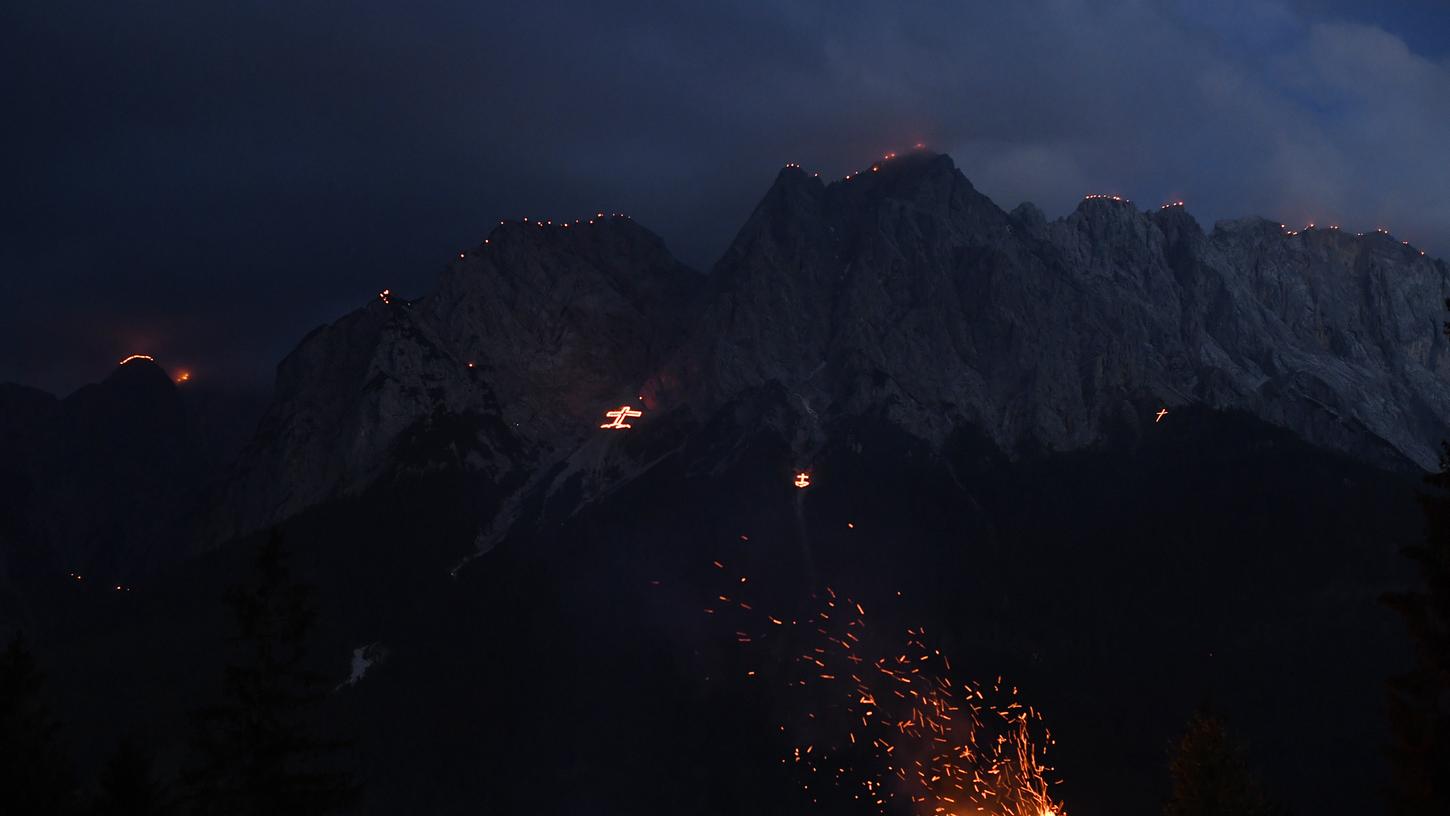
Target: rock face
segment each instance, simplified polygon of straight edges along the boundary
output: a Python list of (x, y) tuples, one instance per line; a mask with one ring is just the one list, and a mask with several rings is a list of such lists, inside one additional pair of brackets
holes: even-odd
[[(1450, 350), (1441, 329), (1450, 268), (1381, 233), (1357, 236), (1333, 230), (1294, 232), (1262, 218), (1223, 222), (1206, 233), (1180, 205), (1143, 213), (1127, 201), (1091, 196), (1067, 217), (1049, 223), (1031, 204), (1006, 213), (974, 188), (946, 156), (919, 150), (829, 185), (793, 167), (784, 169), (709, 277), (681, 267), (653, 235), (624, 218), (602, 217), (566, 225), (505, 223), (450, 268), (436, 292), (414, 302), (380, 299), (308, 337), (279, 367), (276, 398), (233, 483), (227, 534), (256, 529), (335, 495), (358, 491), (398, 468), (461, 467), (499, 481), (506, 474), (595, 471), (595, 481), (626, 478), (649, 463), (641, 453), (631, 467), (600, 467), (610, 456), (598, 428), (605, 408), (629, 403), (686, 435), (766, 389), (785, 394), (795, 441), (806, 452), (821, 442), (835, 419), (873, 415), (932, 445), (971, 427), (1014, 455), (1100, 446), (1124, 429), (1145, 429), (1158, 408), (1190, 404), (1247, 412), (1292, 430), (1311, 442), (1384, 465), (1432, 467), (1450, 415)], [(428, 427), (467, 428), (439, 443)], [(432, 447), (404, 456), (400, 449), (426, 436)]]
[(365, 307), (313, 333), (279, 365), (276, 396), (234, 478), (220, 532), (221, 537), (253, 531), (336, 495), (354, 494), (401, 467), (413, 471), (457, 467), (496, 483), (573, 449), (600, 421), (604, 408), (638, 400), (635, 386), (680, 338), (701, 277), (673, 260), (657, 237), (623, 217), (603, 216), (565, 227), (524, 222), (500, 224), (481, 245), (463, 254), (447, 271), (437, 291), (414, 302), (381, 295)]
[(1114, 198), (1087, 198), (1072, 215), (1049, 224), (1029, 204), (1008, 215), (975, 190), (944, 155), (914, 154), (829, 186), (795, 168), (786, 168), (717, 267), (712, 300), (688, 346), (677, 359), (687, 401), (707, 412), (748, 388), (775, 381), (787, 388), (804, 414), (821, 420), (883, 408), (892, 420), (921, 438), (938, 441), (963, 422), (978, 427), (1005, 449), (1071, 450), (1099, 443), (1113, 422), (1141, 423), (1151, 408), (1189, 403), (1244, 410), (1294, 430), (1316, 443), (1386, 463), (1400, 457), (1431, 468), (1450, 413), (1450, 360), (1441, 327), (1448, 269), (1382, 233), (1359, 237), (1327, 229), (1296, 234), (1260, 218), (1218, 224), (1209, 235), (1178, 205), (1147, 213)]

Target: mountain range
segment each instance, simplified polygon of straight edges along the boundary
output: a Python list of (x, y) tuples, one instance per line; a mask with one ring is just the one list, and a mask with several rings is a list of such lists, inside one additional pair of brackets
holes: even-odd
[[(760, 419), (791, 430), (793, 460), (782, 467), (806, 466), (833, 420), (870, 414), (935, 447), (964, 427), (982, 434), (1009, 455), (1091, 449), (1120, 433), (1142, 433), (1160, 407), (1241, 410), (1321, 446), (1388, 467), (1434, 468), (1450, 411), (1450, 347), (1440, 331), (1450, 269), (1382, 231), (1357, 236), (1333, 228), (1297, 230), (1258, 217), (1218, 223), (1208, 233), (1177, 203), (1145, 212), (1117, 197), (1089, 196), (1067, 217), (1049, 223), (1030, 203), (1006, 213), (974, 188), (946, 156), (919, 150), (828, 184), (795, 166), (785, 167), (711, 274), (700, 276), (672, 259), (661, 240), (625, 216), (601, 213), (571, 222), (505, 221), (450, 266), (436, 291), (414, 301), (384, 296), (308, 337), (279, 367), (276, 396), (238, 469), (219, 538), (259, 529), (333, 496), (357, 493), (393, 468), (458, 465), (500, 484), (512, 478), (534, 483), (540, 472), (585, 473), (591, 495), (615, 487), (600, 462), (620, 452), (601, 449), (604, 411), (625, 403), (644, 411), (636, 433), (663, 425), (682, 435), (773, 390), (782, 395), (780, 412)], [(624, 475), (648, 463), (610, 462)]]
[[(148, 700), (202, 698), (205, 688), (176, 678), (175, 656), (207, 654), (213, 601), (242, 565), (247, 542), (281, 528), (331, 613), (322, 638), (363, 762), (377, 779), (373, 812), (541, 809), (552, 812), (796, 812), (774, 759), (741, 759), (774, 750), (768, 703), (720, 672), (736, 658), (699, 610), (713, 592), (713, 559), (748, 567), (762, 599), (786, 609), (828, 586), (848, 586), (895, 624), (926, 624), (985, 676), (1009, 671), (1055, 712), (1070, 812), (1148, 812), (1157, 782), (1124, 793), (1121, 779), (1159, 773), (1165, 741), (1205, 694), (1238, 712), (1298, 806), (1370, 805), (1378, 781), (1378, 675), (1403, 655), (1377, 594), (1405, 580), (1395, 550), (1420, 534), (1413, 496), (1450, 423), (1450, 350), (1443, 326), (1450, 267), (1383, 231), (1360, 234), (1247, 217), (1202, 228), (1179, 202), (1144, 211), (1116, 196), (1092, 195), (1054, 222), (1029, 203), (1007, 212), (975, 189), (947, 156), (918, 149), (830, 182), (787, 165), (708, 275), (676, 262), (661, 239), (625, 215), (600, 212), (571, 221), (505, 220), (449, 264), (434, 292), (410, 300), (386, 291), (307, 337), (279, 365), (270, 405), (200, 398), (142, 359), (63, 400), (15, 385), (1, 389), (5, 609), (49, 632), (81, 714), (98, 718), (126, 694)], [(121, 575), (135, 593), (76, 595), (74, 574)], [(105, 699), (82, 701), (100, 675), (112, 677)], [(625, 429), (604, 427), (621, 406), (636, 412)], [(1315, 787), (1328, 768), (1351, 782)], [(556, 706), (498, 710), (547, 696)]]

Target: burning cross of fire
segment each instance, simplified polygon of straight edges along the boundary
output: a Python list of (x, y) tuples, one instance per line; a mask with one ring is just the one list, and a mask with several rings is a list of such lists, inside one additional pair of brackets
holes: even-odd
[(604, 415), (613, 421), (601, 425), (601, 429), (630, 429), (632, 425), (624, 421), (627, 419), (641, 417), (643, 412), (631, 408), (627, 405), (623, 405), (619, 409), (606, 412)]
[(1155, 423), (1160, 422), (1162, 419), (1168, 412), (1166, 408), (1162, 408), (1155, 414)]
[(810, 476), (807, 472), (800, 472), (795, 475), (794, 484), (797, 488), (805, 488), (811, 485)]

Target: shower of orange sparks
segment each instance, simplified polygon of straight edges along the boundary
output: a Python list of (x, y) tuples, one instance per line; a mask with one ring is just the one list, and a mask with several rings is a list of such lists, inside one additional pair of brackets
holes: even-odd
[[(822, 792), (831, 788), (871, 803), (883, 814), (892, 801), (907, 799), (919, 814), (954, 816), (985, 812), (994, 816), (1062, 816), (1064, 807), (1051, 796), (1052, 768), (1045, 764), (1045, 754), (1054, 741), (1035, 708), (1020, 703), (1016, 687), (1004, 686), (1000, 677), (986, 689), (976, 683), (953, 683), (949, 658), (927, 645), (925, 628), (906, 629), (906, 644), (871, 653), (864, 609), (851, 598), (841, 598), (828, 586), (821, 610), (802, 625), (768, 614), (759, 634), (748, 632), (749, 623), (737, 622), (736, 641), (744, 646), (772, 637), (772, 625), (780, 638), (808, 638), (796, 660), (801, 670), (781, 672), (789, 693), (810, 695), (802, 702), (813, 738), (793, 747), (782, 761), (799, 769), (803, 791), (819, 804)], [(744, 617), (754, 617), (750, 604), (721, 595), (722, 611), (739, 606)], [(770, 678), (774, 672), (754, 668), (745, 673), (751, 679)], [(818, 730), (833, 724), (840, 730), (833, 734)]]

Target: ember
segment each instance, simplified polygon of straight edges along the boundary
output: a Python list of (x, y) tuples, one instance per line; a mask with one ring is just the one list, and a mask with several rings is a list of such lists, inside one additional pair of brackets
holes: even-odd
[[(930, 645), (923, 627), (905, 629), (903, 640), (892, 639), (885, 630), (868, 629), (863, 605), (828, 588), (817, 612), (804, 623), (768, 614), (758, 621), (749, 604), (719, 596), (722, 607), (736, 606), (748, 612), (733, 622), (735, 640), (764, 663), (744, 670), (745, 677), (779, 682), (792, 702), (785, 708), (804, 718), (790, 726), (780, 723), (781, 733), (798, 736), (781, 761), (798, 769), (801, 789), (819, 805), (864, 799), (883, 812), (905, 799), (918, 814), (1021, 816), (1060, 816), (1064, 807), (1051, 796), (1054, 773), (1044, 760), (1053, 740), (1038, 711), (1018, 700), (1018, 690), (998, 679), (989, 686), (951, 680), (949, 657)], [(767, 655), (780, 654), (780, 637), (797, 656), (784, 667)], [(716, 560), (715, 567), (728, 573), (726, 565)]]

